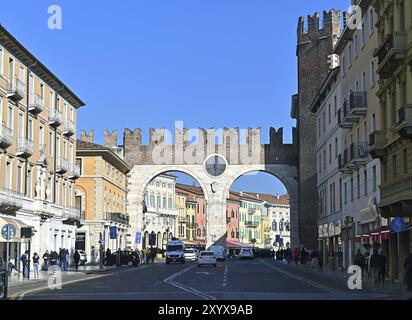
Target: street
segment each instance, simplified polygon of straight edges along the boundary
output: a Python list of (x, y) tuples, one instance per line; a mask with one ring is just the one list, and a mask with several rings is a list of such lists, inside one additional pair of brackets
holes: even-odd
[(182, 300), (307, 300), (388, 299), (399, 298), (399, 293), (378, 289), (365, 289), (361, 291), (353, 291), (348, 289), (345, 277), (334, 277), (316, 270), (311, 270), (310, 266), (299, 266), (287, 265), (271, 260), (256, 259), (249, 261), (232, 260), (219, 263), (217, 267), (205, 267), (199, 268), (196, 263), (176, 264), (168, 265), (160, 263), (140, 266), (136, 268), (122, 268), (101, 276), (87, 280), (63, 285), (61, 290), (54, 290), (44, 289), (22, 293), (17, 299), (32, 300)]

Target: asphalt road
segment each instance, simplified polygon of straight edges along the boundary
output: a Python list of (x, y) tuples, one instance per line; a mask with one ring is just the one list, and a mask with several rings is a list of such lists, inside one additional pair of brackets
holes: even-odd
[(196, 263), (176, 264), (169, 265), (159, 264), (128, 269), (124, 268), (94, 279), (63, 285), (62, 290), (53, 290), (45, 289), (38, 291), (25, 293), (20, 298), (31, 300), (125, 300), (293, 300), (306, 299), (315, 300), (378, 299), (391, 298), (380, 292), (354, 291), (349, 290), (344, 279), (331, 278), (326, 275), (314, 273), (304, 269), (280, 264), (274, 261), (257, 259), (250, 261), (229, 261), (218, 263), (218, 267), (198, 267)]

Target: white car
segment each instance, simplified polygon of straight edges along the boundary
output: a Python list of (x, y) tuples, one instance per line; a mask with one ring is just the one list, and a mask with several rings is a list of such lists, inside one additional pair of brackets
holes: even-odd
[(214, 252), (215, 255), (217, 260), (220, 261), (225, 261), (226, 259), (226, 250), (223, 246), (215, 245), (211, 247), (210, 250)]
[(246, 248), (242, 248), (239, 255), (239, 259), (252, 259), (254, 258), (254, 254), (253, 253), (252, 248), (244, 247)]
[(197, 255), (196, 256), (196, 251), (194, 249), (190, 248), (186, 248), (184, 251), (184, 257), (186, 261), (196, 261)]
[(198, 258), (198, 267), (208, 265), (212, 266), (217, 267), (217, 264), (216, 257), (213, 251), (201, 251)]

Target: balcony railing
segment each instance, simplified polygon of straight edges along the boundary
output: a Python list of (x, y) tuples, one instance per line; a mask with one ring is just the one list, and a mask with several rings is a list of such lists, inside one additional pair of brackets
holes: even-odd
[(122, 224), (127, 225), (129, 225), (129, 222), (130, 218), (127, 214), (117, 213), (109, 213), (108, 215), (108, 219), (113, 222)]
[(387, 35), (384, 40), (382, 44), (377, 51), (375, 55), (378, 57), (379, 66), (377, 70), (378, 73), (382, 79), (389, 77), (393, 71), (397, 69), (399, 65), (399, 60), (404, 59), (406, 52), (407, 34), (404, 32), (396, 32), (392, 35)]
[(349, 98), (349, 105), (350, 113), (353, 114), (358, 115), (362, 115), (366, 114), (367, 110), (367, 96), (366, 92), (352, 92)]
[(19, 156), (26, 157), (30, 157), (32, 154), (33, 156), (34, 148), (34, 142), (31, 140), (26, 138), (20, 137), (19, 136), (17, 147), (17, 155)]
[(76, 179), (80, 177), (80, 166), (76, 164), (75, 165), (71, 165), (69, 168), (68, 175), (69, 178), (73, 178)]
[(69, 223), (69, 224), (80, 221), (80, 220), (84, 219), (82, 216), (80, 208), (70, 207), (65, 207), (63, 213), (62, 217), (64, 223)]
[(345, 109), (347, 109), (346, 104), (344, 104), (342, 108), (338, 110), (338, 123), (339, 127), (343, 128), (350, 129), (353, 127), (353, 122), (349, 121), (348, 122), (345, 118), (345, 116), (349, 111)]
[(63, 121), (63, 134), (69, 136), (71, 136), (75, 134), (75, 123), (71, 120), (67, 120)]
[(57, 160), (56, 167), (56, 171), (62, 173), (67, 172), (69, 168), (68, 160), (64, 158), (58, 158)]
[(29, 111), (35, 114), (37, 114), (41, 113), (44, 109), (44, 101), (43, 97), (37, 94), (31, 94), (29, 102)]
[(255, 228), (259, 227), (259, 224), (261, 223), (254, 221), (248, 220), (246, 221), (245, 222), (245, 226), (248, 228)]
[(5, 126), (4, 125), (0, 125), (0, 146), (4, 148), (11, 146), (13, 143), (13, 131)]
[(16, 78), (14, 79), (9, 81), (7, 85), (7, 96), (15, 101), (19, 101), (25, 97), (25, 85), (20, 79)]
[(346, 174), (350, 174), (352, 172), (360, 166), (365, 164), (369, 158), (368, 149), (368, 145), (365, 143), (356, 144), (352, 143), (349, 148), (345, 149), (343, 153), (338, 156), (338, 163), (339, 169), (342, 173)]
[(55, 109), (51, 109), (50, 111), (49, 109), (49, 124), (58, 127), (56, 126), (60, 126), (62, 123), (62, 115), (60, 111)]
[(383, 131), (375, 131), (369, 135), (369, 154), (370, 154), (372, 158), (376, 159), (377, 158), (382, 159), (384, 155), (384, 147), (386, 144), (386, 133)]
[(394, 203), (405, 200), (412, 200), (412, 176), (403, 176), (388, 183), (380, 185), (381, 193), (381, 204), (389, 205), (388, 204)]
[(366, 159), (369, 157), (368, 150), (368, 144), (364, 143), (361, 143), (357, 144), (353, 143), (350, 147), (350, 157), (352, 162), (355, 161), (360, 161), (360, 159)]
[(398, 134), (404, 139), (407, 139), (412, 137), (412, 105), (406, 105), (399, 109), (398, 114), (398, 118), (399, 120), (397, 125), (395, 129)]
[(20, 193), (11, 190), (6, 188), (0, 188), (0, 212), (8, 214), (9, 213), (14, 213), (23, 207), (23, 195)]

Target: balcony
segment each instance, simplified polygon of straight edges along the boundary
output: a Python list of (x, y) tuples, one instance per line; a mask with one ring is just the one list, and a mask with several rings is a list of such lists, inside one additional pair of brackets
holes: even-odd
[(346, 108), (345, 104), (344, 107), (338, 110), (338, 123), (339, 127), (340, 127), (344, 129), (352, 129), (353, 125), (353, 122), (347, 121), (345, 118), (345, 114), (349, 113), (345, 110)]
[(77, 226), (81, 226), (83, 219), (84, 221), (84, 217), (82, 216), (80, 208), (70, 207), (66, 207), (63, 212), (62, 219), (64, 224), (72, 225), (77, 224)]
[(59, 158), (57, 159), (56, 168), (56, 172), (63, 173), (67, 172), (69, 169), (69, 167), (68, 160), (64, 158)]
[(378, 130), (370, 134), (369, 139), (369, 153), (373, 159), (382, 159), (384, 156), (384, 148), (386, 144), (386, 133), (383, 131)]
[(369, 158), (368, 149), (368, 145), (364, 143), (357, 144), (351, 144), (349, 148), (344, 150), (343, 154), (338, 155), (339, 169), (343, 174), (350, 174), (361, 166), (367, 163)]
[(78, 165), (72, 165), (69, 167), (68, 174), (68, 178), (72, 179), (76, 179), (80, 177), (80, 166)]
[(412, 176), (402, 176), (380, 186), (381, 192), (381, 201), (379, 205), (382, 213), (382, 216), (386, 218), (395, 216), (400, 217), (412, 217)]
[(22, 194), (8, 189), (6, 188), (0, 188), (0, 212), (6, 214), (13, 214), (17, 211), (23, 207), (23, 199), (22, 201), (23, 196)]
[(7, 97), (15, 101), (19, 101), (25, 97), (25, 84), (20, 80), (16, 78), (16, 79), (9, 81), (7, 85)]
[(29, 102), (29, 111), (36, 115), (37, 114), (41, 113), (44, 109), (44, 102), (43, 97), (37, 94), (31, 94)]
[(396, 133), (398, 133), (402, 139), (405, 139), (412, 138), (412, 105), (407, 105), (398, 110), (398, 118), (399, 120), (397, 125), (395, 128)]
[(75, 125), (73, 121), (71, 120), (65, 120), (63, 123), (63, 134), (67, 136), (71, 136), (75, 134)]
[(351, 129), (353, 126), (353, 124), (359, 122), (361, 116), (367, 114), (367, 97), (366, 92), (354, 92), (350, 95), (349, 99), (344, 101), (343, 106), (339, 111), (338, 116), (338, 122), (339, 126), (343, 128), (347, 128)]
[(49, 124), (56, 127), (60, 126), (62, 123), (62, 116), (61, 112), (55, 109), (51, 109), (49, 112)]
[(399, 67), (400, 63), (406, 56), (406, 52), (407, 34), (403, 32), (396, 32), (392, 35), (387, 35), (384, 41), (375, 54), (378, 58), (379, 68), (378, 66), (377, 72), (380, 76), (381, 79), (385, 79), (391, 76), (395, 70)]
[(0, 125), (0, 145), (2, 148), (6, 148), (12, 145), (13, 143), (13, 131), (5, 126), (4, 125)]
[(108, 216), (108, 220), (112, 221), (110, 222), (118, 223), (126, 225), (130, 225), (129, 224), (130, 217), (126, 214), (118, 213), (109, 213)]
[(245, 221), (245, 227), (248, 228), (258, 228), (259, 226), (259, 222), (254, 221), (250, 220), (246, 220), (248, 221)]
[(27, 158), (33, 155), (34, 149), (34, 143), (32, 140), (25, 138), (20, 137), (18, 140), (17, 149), (17, 155), (23, 157)]

